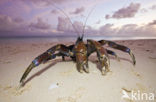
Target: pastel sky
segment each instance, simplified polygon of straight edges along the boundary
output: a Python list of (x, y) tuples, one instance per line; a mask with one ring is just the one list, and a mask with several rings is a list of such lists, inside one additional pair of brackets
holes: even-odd
[[(0, 36), (52, 36), (76, 36), (76, 33), (83, 34), (83, 27), (85, 23), (87, 16), (89, 15), (84, 32), (88, 36), (109, 36), (132, 37), (156, 37), (156, 0), (0, 0)], [(68, 16), (71, 20), (71, 23), (68, 18)], [(72, 21), (73, 26), (71, 24)], [(75, 29), (73, 29), (74, 25)]]

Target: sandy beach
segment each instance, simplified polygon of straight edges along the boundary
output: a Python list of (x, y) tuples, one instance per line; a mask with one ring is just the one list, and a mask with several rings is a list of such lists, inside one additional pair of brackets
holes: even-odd
[[(48, 49), (58, 42), (46, 42), (42, 43), (32, 42), (28, 43), (12, 42), (2, 42), (1, 40), (0, 47), (0, 93), (0, 102), (156, 102), (156, 40), (126, 40), (124, 41), (115, 41), (118, 43), (129, 47), (133, 52), (136, 58), (136, 64), (137, 65), (133, 66), (131, 59), (129, 55), (123, 52), (113, 49), (117, 54), (120, 58), (120, 62), (116, 60), (113, 56), (110, 56), (110, 67), (111, 71), (104, 76), (102, 76), (100, 70), (96, 67), (98, 66), (97, 59), (96, 55), (92, 55), (89, 59), (89, 67), (90, 73), (88, 74), (84, 72), (82, 74), (77, 71), (75, 62), (71, 61), (70, 57), (65, 59), (67, 60), (63, 62), (61, 58), (57, 58), (39, 66), (33, 69), (27, 78), (25, 86), (22, 88), (18, 89), (19, 81), (23, 74), (25, 70), (34, 58)], [(130, 95), (132, 91), (143, 93), (154, 93), (154, 100), (146, 100), (146, 97), (142, 100), (135, 100), (123, 98), (122, 100), (123, 91)], [(73, 42), (63, 42), (68, 45)]]

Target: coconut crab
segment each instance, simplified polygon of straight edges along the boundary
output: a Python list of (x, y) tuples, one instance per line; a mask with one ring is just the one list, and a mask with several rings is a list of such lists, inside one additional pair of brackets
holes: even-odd
[[(86, 44), (83, 40), (84, 30), (85, 26), (84, 26), (82, 35), (80, 36), (79, 34), (75, 43), (76, 44), (67, 45), (69, 46), (62, 44), (57, 44), (46, 51), (34, 59), (28, 67), (24, 73), (20, 80), (20, 86), (23, 86), (25, 80), (28, 75), (32, 69), (40, 65), (41, 64), (53, 59), (54, 59), (59, 56), (62, 57), (63, 62), (65, 59), (65, 57), (69, 57), (74, 61), (76, 62), (78, 71), (81, 73), (84, 71), (89, 74), (88, 58), (91, 54), (95, 52), (97, 53), (98, 61), (100, 63), (101, 67), (101, 71), (102, 75), (104, 75), (111, 70), (109, 69), (110, 65), (110, 60), (108, 54), (115, 56), (115, 58), (119, 60), (118, 56), (117, 55), (114, 51), (110, 50), (107, 49), (102, 46), (107, 45), (110, 47), (115, 49), (120, 50), (129, 54), (132, 59), (133, 63), (134, 66), (136, 63), (135, 57), (131, 50), (127, 47), (108, 40), (102, 40), (98, 41), (90, 39), (87, 40), (87, 42)], [(68, 18), (70, 22), (71, 20), (70, 19), (65, 13), (65, 12), (60, 9), (60, 11), (64, 13), (67, 18)], [(76, 30), (74, 26), (71, 21), (72, 26)], [(89, 17), (90, 13), (89, 14), (87, 18)], [(86, 21), (85, 24), (86, 26)], [(87, 22), (87, 19), (86, 20)]]
[(36, 67), (42, 63), (44, 63), (50, 60), (54, 59), (58, 56), (61, 56), (63, 61), (65, 60), (65, 57), (69, 57), (74, 61), (76, 61), (77, 67), (79, 72), (81, 73), (84, 71), (87, 73), (89, 73), (88, 61), (88, 57), (93, 53), (96, 52), (97, 54), (98, 60), (101, 66), (101, 71), (102, 75), (105, 75), (107, 71), (108, 72), (109, 72), (110, 62), (108, 54), (115, 56), (118, 60), (120, 60), (119, 59), (115, 52), (107, 49), (103, 47), (103, 45), (107, 45), (112, 48), (119, 50), (120, 50), (127, 53), (131, 56), (133, 63), (134, 66), (136, 63), (135, 57), (131, 50), (127, 47), (122, 45), (120, 45), (114, 42), (106, 40), (94, 41), (96, 40), (88, 39), (86, 45), (83, 41), (83, 35), (82, 37), (78, 37), (75, 44), (74, 44), (67, 46), (63, 44), (58, 44), (52, 47), (46, 51), (42, 54), (35, 58), (28, 67), (24, 73), (20, 81), (21, 84), (23, 84), (25, 79), (32, 69)]

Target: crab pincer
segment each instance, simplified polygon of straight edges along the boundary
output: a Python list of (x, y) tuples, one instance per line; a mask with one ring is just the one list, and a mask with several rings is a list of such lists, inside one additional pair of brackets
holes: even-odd
[[(102, 75), (105, 75), (107, 71), (108, 73), (110, 71), (109, 66), (110, 68), (110, 62), (107, 52), (107, 50), (103, 47), (102, 46), (99, 42), (92, 40), (87, 40), (88, 45), (89, 43), (90, 48), (95, 49), (97, 53), (98, 60), (100, 63), (101, 67), (101, 71)], [(104, 68), (105, 66), (105, 70)]]

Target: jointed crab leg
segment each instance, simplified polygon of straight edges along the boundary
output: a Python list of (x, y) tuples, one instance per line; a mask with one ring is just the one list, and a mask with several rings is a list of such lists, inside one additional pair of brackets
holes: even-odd
[[(101, 68), (102, 75), (105, 75), (106, 72), (111, 71), (109, 69), (110, 65), (110, 61), (106, 50), (104, 47), (102, 47), (100, 43), (96, 41), (92, 40), (87, 40), (88, 45), (89, 43), (88, 47), (95, 48), (97, 53), (98, 59), (101, 65), (102, 69)], [(105, 67), (105, 71), (104, 68), (103, 67)]]
[(115, 56), (115, 57), (119, 62), (120, 60), (120, 59), (115, 52), (114, 52), (110, 50), (106, 49), (107, 53), (111, 55)]
[[(87, 42), (86, 46), (87, 48), (87, 56), (89, 57), (92, 53), (96, 51), (96, 48), (95, 47), (91, 45)], [(106, 49), (107, 53), (111, 55), (115, 56), (115, 57), (119, 62), (120, 60), (116, 53), (113, 51)]]
[(97, 41), (102, 45), (108, 44), (108, 46), (122, 51), (128, 53), (131, 57), (133, 61), (133, 65), (137, 64), (136, 63), (135, 57), (131, 50), (127, 47), (122, 45), (120, 45), (114, 42), (106, 40), (99, 40), (101, 41)]
[[(66, 55), (60, 52), (59, 52), (55, 54), (53, 54), (53, 56), (62, 57), (62, 61), (65, 61), (65, 57)], [(45, 63), (50, 60), (55, 59), (52, 57), (50, 57), (43, 62), (44, 63)]]
[(60, 51), (58, 52), (65, 53), (63, 54), (68, 56), (69, 55), (70, 57), (71, 53), (68, 52), (70, 52), (68, 48), (64, 45), (57, 44), (59, 45), (56, 45), (45, 52), (34, 59), (30, 65), (28, 67), (24, 73), (21, 79), (20, 80), (21, 85), (24, 83), (25, 79), (32, 69), (42, 63), (45, 62), (50, 59), (54, 59), (57, 55), (56, 56), (55, 51)]
[[(40, 55), (41, 56), (36, 57), (28, 67), (24, 73), (20, 81), (21, 84), (22, 82), (22, 85), (25, 79), (32, 69), (42, 63), (42, 62), (50, 57), (51, 57), (48, 53), (49, 52), (46, 52)], [(53, 57), (55, 56), (51, 56)]]

